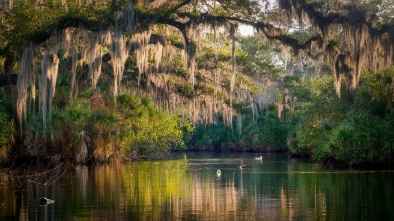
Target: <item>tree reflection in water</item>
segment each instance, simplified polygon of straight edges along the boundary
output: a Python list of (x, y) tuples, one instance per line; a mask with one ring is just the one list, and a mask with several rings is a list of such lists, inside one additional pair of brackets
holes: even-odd
[[(331, 220), (344, 219), (349, 220), (372, 219), (377, 216), (389, 219), (393, 217), (394, 196), (393, 185), (394, 177), (392, 171), (357, 171), (347, 170), (341, 171), (325, 170), (314, 165), (290, 160), (284, 155), (264, 155), (264, 162), (256, 161), (252, 154), (229, 154), (205, 156), (201, 154), (179, 159), (137, 162), (129, 164), (116, 164), (94, 167), (79, 166), (67, 168), (66, 173), (50, 185), (42, 185), (37, 182), (28, 182), (28, 177), (19, 180), (2, 178), (0, 188), (0, 220), (175, 220)], [(43, 206), (38, 203), (40, 195), (55, 200), (55, 203)], [(246, 166), (243, 170), (239, 170), (240, 159)], [(222, 175), (218, 178), (216, 172), (219, 168)], [(63, 172), (65, 168), (60, 168), (59, 175)]]

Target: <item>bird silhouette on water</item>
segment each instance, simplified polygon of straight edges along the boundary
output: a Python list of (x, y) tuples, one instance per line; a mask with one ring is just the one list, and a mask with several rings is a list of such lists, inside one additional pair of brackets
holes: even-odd
[(38, 200), (40, 201), (40, 205), (44, 205), (54, 203), (55, 201), (56, 200), (52, 200), (45, 197), (42, 197)]
[(242, 159), (239, 167), (241, 171), (243, 169), (247, 166), (245, 164), (244, 166)]

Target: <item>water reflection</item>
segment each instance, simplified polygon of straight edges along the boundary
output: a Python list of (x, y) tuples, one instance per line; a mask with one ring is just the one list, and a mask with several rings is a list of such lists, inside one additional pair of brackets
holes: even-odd
[(83, 198), (81, 199), (86, 199), (87, 195), (87, 190), (88, 182), (89, 176), (88, 178), (89, 173), (88, 168), (87, 166), (80, 165), (75, 167), (76, 176), (76, 180), (77, 184), (79, 186), (80, 192), (80, 196)]
[[(393, 171), (355, 171), (349, 170), (337, 171), (320, 169), (317, 165), (303, 163), (293, 159), (288, 159), (286, 155), (263, 155), (263, 160), (256, 160), (253, 154), (198, 154), (179, 155), (167, 160), (138, 162), (124, 165), (120, 164), (96, 167), (76, 166), (63, 167), (45, 175), (31, 176), (31, 171), (17, 179), (8, 177), (5, 172), (0, 172), (0, 220), (373, 220), (379, 217), (383, 220), (393, 220), (394, 185)], [(41, 195), (56, 200), (55, 203), (43, 206), (38, 205)], [(246, 166), (240, 170), (240, 164)], [(220, 169), (221, 175), (216, 174)]]

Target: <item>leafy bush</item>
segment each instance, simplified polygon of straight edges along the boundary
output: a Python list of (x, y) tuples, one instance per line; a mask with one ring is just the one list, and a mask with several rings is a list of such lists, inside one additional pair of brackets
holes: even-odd
[(149, 99), (145, 98), (137, 98), (130, 95), (124, 95), (119, 98), (120, 104), (121, 102), (120, 110), (124, 115), (123, 127), (121, 136), (122, 140), (123, 153), (127, 156), (134, 158), (136, 154), (141, 157), (148, 158), (157, 158), (167, 154), (172, 151), (180, 150), (185, 148), (185, 139), (189, 136), (184, 136), (192, 132), (192, 127), (190, 122), (184, 120), (175, 114), (168, 114), (161, 110), (154, 108)]
[(294, 148), (298, 153), (303, 154), (310, 155), (313, 160), (324, 162), (341, 162), (350, 165), (387, 165), (393, 163), (394, 149), (394, 140), (391, 135), (394, 128), (393, 119), (394, 114), (393, 105), (393, 93), (394, 85), (393, 81), (394, 71), (392, 67), (381, 72), (375, 73), (367, 71), (361, 76), (358, 89), (353, 92), (341, 90), (342, 100), (338, 99), (334, 91), (332, 77), (312, 78), (300, 91), (308, 90), (308, 96), (302, 96), (297, 106), (295, 126), (295, 137)]

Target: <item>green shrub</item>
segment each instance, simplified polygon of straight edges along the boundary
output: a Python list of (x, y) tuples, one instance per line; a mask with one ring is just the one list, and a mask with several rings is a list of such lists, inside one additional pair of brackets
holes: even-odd
[(150, 99), (143, 97), (141, 98), (130, 95), (122, 95), (119, 99), (120, 102), (119, 111), (124, 114), (123, 117), (122, 127), (120, 137), (121, 137), (122, 149), (123, 154), (131, 158), (139, 156), (139, 157), (150, 158), (158, 158), (163, 156), (172, 151), (180, 150), (185, 148), (185, 139), (187, 139), (192, 130), (191, 123), (175, 114), (169, 114), (159, 109), (155, 109)]
[(342, 100), (340, 100), (336, 97), (332, 83), (332, 77), (315, 78), (308, 81), (303, 90), (307, 89), (309, 96), (303, 96), (298, 103), (296, 113), (294, 130), (295, 136), (294, 148), (299, 153), (309, 155), (316, 161), (325, 162), (341, 162), (350, 165), (386, 165), (393, 162), (394, 146), (394, 139), (392, 138), (393, 124), (393, 84), (394, 69), (390, 68), (381, 72), (375, 73), (368, 71), (361, 76), (358, 89), (353, 92), (346, 90), (341, 90)]

